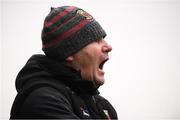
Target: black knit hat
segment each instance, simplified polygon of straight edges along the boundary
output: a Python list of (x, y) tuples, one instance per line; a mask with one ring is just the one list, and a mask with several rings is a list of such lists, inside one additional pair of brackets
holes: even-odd
[(63, 6), (61, 7), (55, 8), (51, 8), (50, 12), (45, 19), (44, 24), (44, 26), (42, 32), (42, 42), (43, 46), (42, 48), (46, 55), (50, 57), (52, 57), (59, 60), (63, 60), (69, 56), (75, 53), (90, 43), (97, 40), (105, 37), (106, 35), (105, 31), (102, 28), (99, 24), (90, 14), (83, 10), (79, 8), (72, 6)]

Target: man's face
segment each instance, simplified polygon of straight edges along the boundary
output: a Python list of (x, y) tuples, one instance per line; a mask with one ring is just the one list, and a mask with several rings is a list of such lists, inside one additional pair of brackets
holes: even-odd
[(82, 49), (74, 55), (72, 56), (73, 58), (73, 60), (71, 64), (76, 70), (80, 70), (81, 71), (81, 75), (83, 79), (93, 81), (95, 85), (99, 86), (100, 85), (104, 84), (104, 75), (103, 66), (105, 62), (109, 59), (108, 52), (109, 52), (113, 49), (112, 48), (109, 44), (108, 45), (104, 39), (100, 39), (88, 45)]

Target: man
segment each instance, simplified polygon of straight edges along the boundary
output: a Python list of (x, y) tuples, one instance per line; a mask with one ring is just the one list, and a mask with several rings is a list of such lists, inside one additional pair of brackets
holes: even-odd
[(79, 8), (72, 6), (63, 6), (56, 8), (51, 8), (50, 12), (45, 19), (42, 34), (42, 40), (44, 55), (33, 55), (28, 61), (24, 67), (19, 73), (16, 79), (16, 88), (18, 93), (13, 104), (11, 111), (11, 119), (18, 118), (26, 118), (30, 119), (37, 118), (49, 118), (72, 119), (117, 119), (117, 115), (116, 112), (110, 103), (104, 98), (99, 95), (98, 88), (104, 84), (104, 76), (103, 65), (109, 58), (108, 54), (112, 49), (110, 45), (104, 40), (106, 33), (95, 19), (90, 14)]

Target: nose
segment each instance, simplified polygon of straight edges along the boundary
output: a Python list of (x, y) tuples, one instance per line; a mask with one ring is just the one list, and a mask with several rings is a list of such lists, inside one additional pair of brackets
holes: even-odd
[(112, 51), (112, 46), (110, 45), (105, 41), (104, 40), (104, 44), (102, 48), (103, 52), (107, 52), (107, 53), (111, 51)]

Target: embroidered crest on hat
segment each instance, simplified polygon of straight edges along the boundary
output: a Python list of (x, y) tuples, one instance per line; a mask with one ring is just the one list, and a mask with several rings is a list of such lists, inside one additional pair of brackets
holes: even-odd
[(85, 17), (87, 17), (85, 18), (90, 20), (94, 18), (88, 13), (83, 10), (82, 11), (81, 9), (77, 11), (77, 14), (79, 14)]

